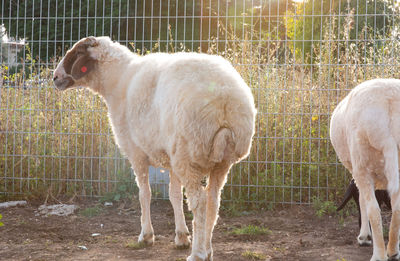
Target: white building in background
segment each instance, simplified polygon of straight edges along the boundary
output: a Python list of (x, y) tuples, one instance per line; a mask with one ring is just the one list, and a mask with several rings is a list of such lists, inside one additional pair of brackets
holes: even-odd
[(8, 37), (6, 30), (6, 29), (2, 23), (0, 26), (0, 64), (5, 65), (9, 67), (13, 67), (17, 65), (18, 63), (18, 53), (24, 48), (25, 44), (25, 39), (17, 40)]

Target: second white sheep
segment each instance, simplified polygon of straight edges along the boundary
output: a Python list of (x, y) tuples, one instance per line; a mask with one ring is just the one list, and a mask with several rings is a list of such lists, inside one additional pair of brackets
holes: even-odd
[[(358, 239), (360, 244), (368, 239), (368, 220), (372, 227), (373, 255), (370, 261), (387, 260), (387, 254), (392, 261), (400, 258), (399, 250), (400, 204), (398, 150), (400, 143), (400, 80), (392, 79), (377, 79), (362, 83), (353, 89), (339, 104), (333, 112), (330, 125), (330, 137), (334, 148), (341, 162), (352, 174), (360, 193), (360, 202), (362, 225)], [(375, 189), (387, 190), (391, 198), (392, 214), (389, 236), (389, 240), (386, 251), (382, 230), (382, 223), (379, 206), (375, 196)]]

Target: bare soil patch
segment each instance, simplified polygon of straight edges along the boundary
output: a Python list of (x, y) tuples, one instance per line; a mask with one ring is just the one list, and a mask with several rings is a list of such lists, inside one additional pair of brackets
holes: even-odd
[[(101, 206), (99, 212), (93, 217), (82, 216), (79, 211), (74, 215), (66, 217), (52, 216), (46, 217), (34, 215), (39, 205), (31, 202), (26, 207), (14, 207), (0, 210), (3, 217), (2, 221), (5, 225), (0, 228), (0, 260), (171, 260), (175, 261), (185, 260), (190, 251), (189, 249), (180, 250), (174, 248), (174, 221), (172, 207), (168, 201), (153, 201), (152, 206), (152, 219), (156, 237), (154, 246), (141, 249), (134, 249), (126, 246), (131, 242), (135, 242), (140, 231), (140, 210), (137, 205), (129, 208), (115, 204), (110, 207)], [(337, 216), (317, 218), (312, 208), (303, 206), (295, 206), (271, 211), (262, 211), (241, 216), (235, 217), (228, 216), (222, 213), (215, 230), (213, 240), (214, 260), (255, 260), (242, 254), (246, 252), (262, 254), (265, 258), (260, 260), (333, 260), (362, 261), (369, 260), (372, 254), (372, 247), (358, 247), (356, 239), (358, 232), (357, 216), (350, 216), (340, 222)], [(267, 235), (235, 235), (229, 232), (236, 228), (250, 224), (267, 228), (272, 232)], [(81, 210), (94, 206), (96, 202), (77, 202)], [(187, 223), (191, 230), (191, 222), (188, 218)], [(93, 238), (92, 233), (101, 233)], [(79, 246), (84, 246), (88, 250), (83, 250)]]

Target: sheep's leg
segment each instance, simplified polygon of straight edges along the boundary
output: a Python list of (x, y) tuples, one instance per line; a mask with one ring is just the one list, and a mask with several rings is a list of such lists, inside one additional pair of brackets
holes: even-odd
[(193, 233), (192, 250), (191, 254), (187, 259), (187, 261), (203, 261), (207, 260), (206, 244), (206, 192), (202, 186), (200, 184), (194, 185), (185, 186), (189, 205), (189, 209), (193, 212)]
[(137, 147), (132, 143), (130, 147), (132, 151), (127, 152), (130, 161), (133, 167), (136, 177), (136, 182), (138, 186), (139, 190), (139, 199), (141, 207), (141, 232), (138, 239), (138, 243), (143, 243), (151, 246), (154, 242), (154, 231), (152, 226), (150, 212), (151, 194), (151, 190), (149, 182), (149, 173), (148, 175), (149, 162), (147, 156)]
[(207, 188), (207, 203), (206, 234), (206, 247), (208, 258), (210, 261), (213, 259), (212, 240), (212, 235), (214, 227), (218, 218), (218, 212), (220, 204), (220, 197), (222, 188), (226, 182), (226, 178), (229, 170), (229, 166), (224, 168), (220, 168), (215, 170), (211, 172)]
[(383, 149), (383, 154), (385, 162), (385, 174), (388, 181), (388, 185), (387, 188), (388, 192), (391, 197), (392, 212), (392, 216), (389, 234), (389, 240), (387, 248), (388, 254), (391, 260), (399, 260), (400, 256), (399, 251), (399, 244), (400, 214), (400, 195), (399, 186), (398, 155), (398, 151), (396, 141), (392, 138), (388, 138), (384, 144)]
[(392, 195), (391, 199), (392, 213), (392, 217), (390, 227), (389, 236), (389, 240), (387, 248), (387, 252), (389, 257), (390, 257), (390, 260), (399, 260), (400, 258), (399, 247), (399, 241), (400, 219), (400, 191), (398, 191)]
[(182, 193), (182, 187), (181, 183), (177, 177), (171, 172), (170, 173), (169, 198), (174, 210), (175, 222), (176, 229), (175, 244), (178, 248), (187, 248), (190, 246), (189, 231), (186, 225), (185, 220), (183, 209), (182, 200), (183, 200)]
[(367, 207), (364, 200), (359, 200), (360, 205), (360, 209), (359, 209), (361, 217), (361, 224), (360, 233), (358, 237), (357, 236), (357, 240), (360, 246), (369, 246), (372, 244), (371, 233), (371, 232), (368, 219), (367, 211)]
[(398, 155), (398, 151), (396, 141), (391, 137), (387, 138), (383, 144), (383, 148), (382, 150), (384, 158), (385, 164), (385, 175), (388, 181), (387, 190), (389, 194), (390, 195), (395, 194), (399, 189), (399, 174)]
[(360, 193), (360, 204), (366, 206), (368, 218), (370, 222), (372, 230), (373, 246), (373, 255), (370, 261), (387, 260), (385, 245), (383, 237), (382, 228), (382, 222), (381, 218), (379, 205), (377, 201), (375, 196), (373, 183), (364, 179), (368, 178), (365, 176), (360, 178), (360, 180), (356, 180)]
[(141, 232), (139, 236), (138, 241), (147, 245), (152, 245), (154, 242), (154, 231), (151, 222), (150, 210), (151, 196), (151, 190), (149, 182), (148, 173), (136, 174), (136, 179), (139, 189), (139, 199), (141, 207)]

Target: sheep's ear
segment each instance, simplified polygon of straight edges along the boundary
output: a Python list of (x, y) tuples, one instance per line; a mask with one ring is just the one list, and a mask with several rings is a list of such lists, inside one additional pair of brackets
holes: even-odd
[(84, 43), (89, 47), (93, 47), (98, 46), (98, 42), (96, 38), (94, 36), (90, 36), (86, 38)]
[(98, 46), (99, 44), (96, 38), (92, 36), (83, 39), (76, 44), (74, 46), (71, 50), (69, 50), (63, 60), (64, 69), (67, 74), (71, 75), (75, 79), (79, 79), (87, 74), (92, 71), (96, 63), (96, 59), (90, 56), (88, 52), (88, 48)]
[(88, 55), (84, 55), (86, 56), (82, 56), (76, 59), (72, 67), (71, 74), (74, 79), (79, 79), (83, 77), (89, 73), (93, 70), (96, 64), (96, 60), (95, 60)]

